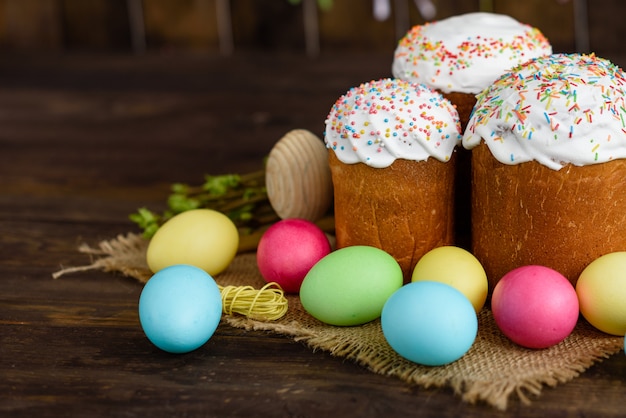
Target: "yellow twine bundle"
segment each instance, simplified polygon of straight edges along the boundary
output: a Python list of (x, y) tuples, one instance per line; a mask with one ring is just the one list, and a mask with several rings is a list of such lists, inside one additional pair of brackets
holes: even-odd
[(288, 302), (281, 287), (276, 283), (272, 282), (268, 283), (259, 290), (255, 289), (251, 286), (219, 286), (222, 298), (222, 312), (229, 315), (235, 313), (241, 314), (251, 319), (266, 321), (276, 320), (287, 314)]

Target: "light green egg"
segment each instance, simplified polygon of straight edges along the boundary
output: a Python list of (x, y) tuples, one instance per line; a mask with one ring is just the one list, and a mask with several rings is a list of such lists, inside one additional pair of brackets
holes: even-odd
[(368, 246), (351, 246), (334, 251), (315, 264), (307, 274), (300, 289), (300, 299), (305, 310), (311, 315), (321, 321), (330, 325), (349, 326), (364, 324), (380, 317), (384, 304), (391, 295), (403, 285), (403, 275), (400, 266), (392, 256), (380, 249)]

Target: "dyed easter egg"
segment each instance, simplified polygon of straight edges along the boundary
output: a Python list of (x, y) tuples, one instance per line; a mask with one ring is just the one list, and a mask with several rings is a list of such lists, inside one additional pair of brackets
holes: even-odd
[(581, 274), (576, 284), (576, 291), (579, 301), (581, 314), (594, 327), (606, 333), (620, 336), (626, 334), (626, 252), (615, 252), (600, 257), (588, 265)]
[(517, 268), (504, 275), (494, 288), (491, 301), (492, 312), (496, 323), (502, 332), (515, 343), (528, 348), (545, 348), (556, 344), (565, 339), (573, 330), (577, 322), (579, 314), (579, 305), (575, 289), (569, 281), (560, 273), (547, 267), (532, 265)]
[(302, 282), (313, 265), (331, 252), (331, 245), (325, 233), (315, 224), (307, 220), (294, 218), (282, 220), (272, 225), (262, 236), (258, 244), (256, 257), (258, 268), (265, 281), (278, 283), (286, 293), (298, 293)]
[(142, 290), (139, 301), (139, 317), (142, 328), (146, 336), (154, 345), (163, 350), (172, 353), (185, 353), (195, 350), (207, 342), (213, 334), (220, 322), (222, 310), (222, 302), (220, 290), (212, 277), (202, 269), (188, 265), (174, 265), (162, 269), (151, 277)]
[(488, 290), (488, 283), (485, 271), (481, 264), (473, 254), (461, 248), (453, 246), (443, 246), (434, 249), (425, 254), (418, 262), (414, 268), (412, 275), (412, 281), (435, 281), (447, 284), (455, 288), (465, 295), (473, 305), (476, 313), (482, 309), (486, 301)]
[(151, 272), (157, 272), (166, 267), (179, 264), (187, 264), (196, 266), (204, 270), (209, 274), (214, 276), (225, 270), (232, 261), (236, 254), (239, 242), (239, 234), (236, 226), (227, 216), (220, 212), (209, 209), (196, 209), (183, 212), (166, 221), (157, 231), (152, 238), (147, 249), (147, 262)]
[(315, 318), (327, 324), (342, 326), (348, 326), (364, 324), (380, 317), (382, 309), (388, 297), (403, 285), (403, 276), (401, 268), (392, 256), (380, 249), (368, 246), (350, 246), (331, 252), (312, 267), (305, 277), (300, 289), (300, 298), (304, 309)]
[(381, 324), (384, 337), (392, 348), (401, 356), (415, 363), (431, 366), (438, 366), (454, 362), (463, 356), (473, 346), (478, 330), (478, 322), (475, 310), (469, 299), (454, 287), (440, 282), (426, 281), (418, 281), (407, 284), (394, 293), (385, 303), (381, 317)]

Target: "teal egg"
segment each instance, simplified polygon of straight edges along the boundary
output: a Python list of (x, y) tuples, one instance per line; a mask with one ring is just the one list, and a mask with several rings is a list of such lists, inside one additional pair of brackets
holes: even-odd
[(476, 312), (470, 300), (457, 289), (445, 283), (428, 281), (417, 281), (404, 286), (392, 295), (385, 304), (381, 317), (381, 325), (384, 336), (391, 347), (401, 356), (415, 363), (430, 366), (438, 366), (454, 362), (463, 356), (472, 346), (477, 335), (478, 323)]
[(142, 328), (148, 339), (157, 347), (167, 352), (174, 353), (184, 353), (192, 351), (198, 348), (208, 341), (215, 331), (221, 319), (222, 307), (221, 293), (218, 286), (212, 277), (202, 269), (189, 265), (175, 265), (162, 269), (151, 277), (142, 290), (139, 301), (139, 317)]
[(403, 285), (403, 275), (400, 266), (392, 256), (380, 249), (368, 246), (351, 246), (334, 251), (323, 258), (313, 266), (305, 277), (300, 288), (300, 297), (303, 307), (310, 315), (327, 324), (341, 326), (351, 326), (364, 324), (380, 317), (384, 304), (391, 295)]

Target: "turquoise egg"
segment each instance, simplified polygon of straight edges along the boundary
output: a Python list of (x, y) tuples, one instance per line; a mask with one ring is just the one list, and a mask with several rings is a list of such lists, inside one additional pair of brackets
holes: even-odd
[(474, 343), (478, 328), (477, 316), (473, 305), (463, 293), (448, 284), (430, 281), (418, 281), (405, 285), (388, 299), (382, 311), (381, 324), (384, 337), (392, 348), (401, 356), (418, 364), (430, 366), (438, 366), (454, 362), (463, 356)]
[(153, 275), (144, 286), (139, 299), (139, 317), (142, 328), (148, 339), (157, 347), (167, 352), (174, 353), (185, 353), (195, 350), (207, 342), (215, 331), (221, 319), (222, 307), (221, 293), (214, 279), (202, 269), (189, 265), (175, 265), (165, 268)]
[(330, 325), (349, 326), (364, 324), (380, 317), (382, 309), (388, 297), (402, 286), (403, 278), (400, 266), (392, 256), (380, 249), (368, 246), (351, 246), (334, 251), (321, 259), (309, 270), (302, 283), (300, 290), (300, 298), (304, 309), (315, 318)]

